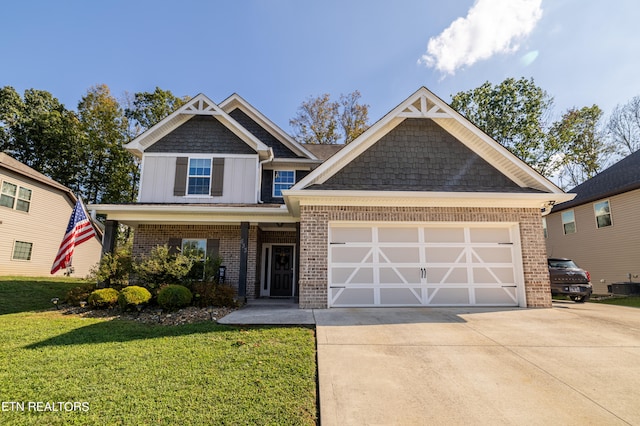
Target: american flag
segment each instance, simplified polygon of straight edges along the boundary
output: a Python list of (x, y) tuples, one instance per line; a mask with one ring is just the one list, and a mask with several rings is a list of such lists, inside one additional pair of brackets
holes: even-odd
[(78, 199), (72, 213), (63, 239), (55, 259), (51, 270), (51, 274), (55, 273), (60, 269), (70, 267), (74, 251), (75, 246), (89, 240), (96, 235), (95, 231), (87, 215), (80, 199)]

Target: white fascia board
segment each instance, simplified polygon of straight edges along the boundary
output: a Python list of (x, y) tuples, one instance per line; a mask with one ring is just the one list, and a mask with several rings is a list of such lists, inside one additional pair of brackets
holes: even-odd
[(220, 107), (228, 114), (235, 108), (239, 108), (286, 146), (299, 155), (302, 155), (312, 160), (318, 160), (316, 157), (277, 125), (239, 95), (235, 93), (220, 103)]
[(299, 205), (359, 206), (382, 207), (388, 206), (399, 207), (472, 207), (495, 208), (537, 208), (541, 209), (573, 199), (576, 194), (558, 193), (492, 193), (470, 192), (422, 192), (400, 191), (345, 191), (323, 190), (291, 190), (282, 191), (286, 205), (294, 216), (299, 216)]
[(251, 222), (294, 223), (298, 220), (292, 216), (284, 205), (280, 207), (223, 207), (190, 205), (186, 206), (174, 205), (125, 205), (97, 204), (88, 206), (88, 209), (99, 214), (106, 214), (108, 219), (126, 223), (192, 223), (197, 222), (234, 223), (246, 221)]

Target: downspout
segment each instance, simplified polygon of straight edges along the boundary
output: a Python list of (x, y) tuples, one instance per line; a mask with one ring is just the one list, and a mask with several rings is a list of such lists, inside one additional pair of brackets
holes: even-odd
[(270, 146), (269, 151), (269, 157), (265, 160), (259, 162), (258, 170), (257, 183), (257, 196), (258, 204), (260, 204), (265, 203), (261, 200), (261, 196), (262, 174), (263, 164), (273, 161), (274, 157), (273, 149)]

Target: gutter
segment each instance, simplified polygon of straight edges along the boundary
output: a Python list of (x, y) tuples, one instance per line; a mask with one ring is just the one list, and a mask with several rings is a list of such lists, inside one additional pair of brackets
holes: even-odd
[(269, 151), (269, 157), (265, 160), (259, 162), (256, 180), (257, 188), (257, 203), (261, 204), (265, 203), (261, 200), (262, 173), (263, 165), (268, 162), (272, 162), (274, 159), (274, 155), (273, 150), (270, 146)]

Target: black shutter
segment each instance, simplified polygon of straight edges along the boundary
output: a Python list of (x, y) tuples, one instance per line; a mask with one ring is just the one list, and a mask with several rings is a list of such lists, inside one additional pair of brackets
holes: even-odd
[(187, 175), (188, 161), (188, 157), (176, 157), (176, 167), (174, 181), (174, 196), (182, 196), (186, 195), (186, 185)]
[(223, 194), (224, 163), (224, 158), (212, 158), (212, 173), (211, 192), (210, 196), (222, 196)]
[(168, 245), (169, 250), (169, 254), (173, 255), (177, 255), (181, 250), (182, 240), (181, 238), (169, 238)]

